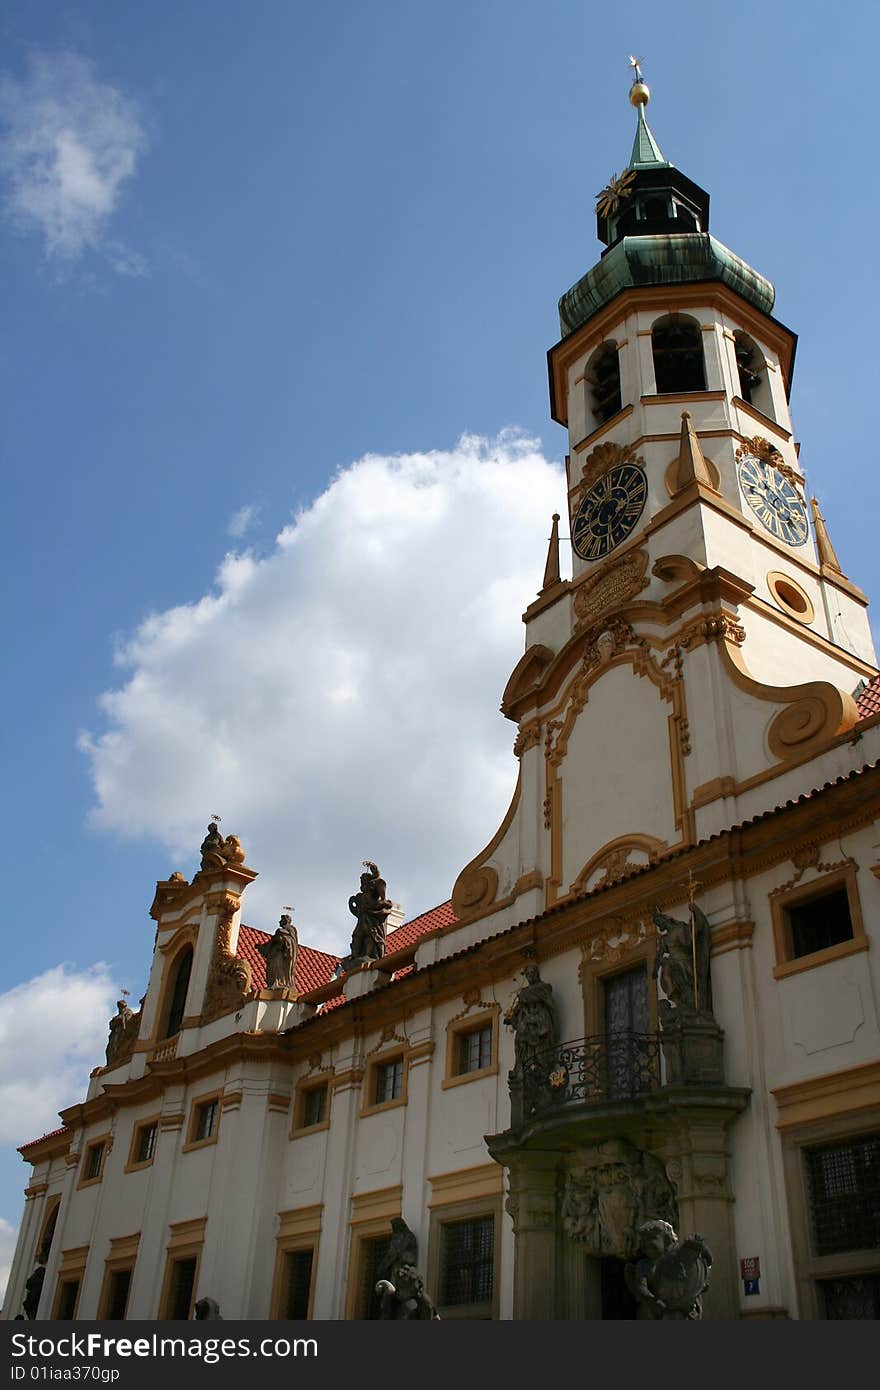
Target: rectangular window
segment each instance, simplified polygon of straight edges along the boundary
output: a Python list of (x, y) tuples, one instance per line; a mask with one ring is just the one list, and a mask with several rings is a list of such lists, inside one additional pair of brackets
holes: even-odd
[(374, 1101), (376, 1105), (400, 1098), (402, 1094), (404, 1059), (399, 1057), (376, 1067), (376, 1085)]
[(155, 1121), (141, 1127), (138, 1131), (135, 1147), (134, 1162), (138, 1164), (150, 1162), (154, 1155), (158, 1126)]
[(285, 1257), (285, 1280), (284, 1317), (293, 1320), (303, 1320), (308, 1319), (314, 1251), (309, 1248), (287, 1253)]
[(494, 1286), (494, 1217), (487, 1215), (475, 1219), (445, 1223), (442, 1228), (440, 1304), (448, 1306), (491, 1304)]
[(65, 1321), (74, 1319), (80, 1284), (79, 1279), (69, 1279), (62, 1282), (59, 1291), (55, 1316), (57, 1320)]
[(380, 1314), (380, 1296), (374, 1291), (378, 1278), (378, 1270), (390, 1244), (390, 1237), (382, 1236), (362, 1239), (360, 1243), (360, 1275), (357, 1318), (377, 1321)]
[(111, 1271), (110, 1276), (106, 1309), (103, 1317), (108, 1320), (124, 1320), (125, 1317), (133, 1270), (128, 1268)]
[(812, 1225), (814, 1253), (821, 1256), (847, 1251), (867, 1250), (880, 1246), (880, 1134), (871, 1134), (805, 1151)]
[(89, 1146), (85, 1157), (83, 1175), (83, 1181), (95, 1181), (101, 1177), (102, 1167), (106, 1145), (105, 1141), (100, 1141)]
[(218, 1101), (214, 1099), (201, 1104), (197, 1107), (193, 1129), (192, 1140), (197, 1143), (207, 1140), (214, 1135), (218, 1108)]
[(326, 1117), (327, 1109), (328, 1085), (324, 1084), (310, 1087), (303, 1092), (302, 1104), (301, 1127), (312, 1127), (323, 1123)]
[(845, 886), (838, 886), (832, 890), (786, 908), (785, 914), (791, 942), (791, 959), (798, 959), (853, 939), (853, 927), (850, 910), (849, 895)]
[(880, 1275), (873, 1273), (852, 1277), (820, 1280), (819, 1285), (825, 1319), (870, 1320), (880, 1319)]
[(165, 1317), (169, 1320), (189, 1320), (191, 1313), (197, 1264), (197, 1256), (191, 1256), (174, 1260), (172, 1270)]
[(459, 1035), (459, 1073), (463, 1074), (485, 1069), (491, 1066), (493, 1029), (491, 1023)]

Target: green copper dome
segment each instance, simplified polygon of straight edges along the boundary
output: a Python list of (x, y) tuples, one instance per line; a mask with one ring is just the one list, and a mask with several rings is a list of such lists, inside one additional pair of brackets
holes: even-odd
[(721, 281), (761, 311), (769, 314), (773, 308), (775, 292), (773, 285), (720, 242), (705, 232), (625, 236), (604, 253), (600, 261), (563, 295), (559, 302), (560, 329), (563, 338), (573, 332), (624, 289), (653, 285), (680, 284), (705, 281)]

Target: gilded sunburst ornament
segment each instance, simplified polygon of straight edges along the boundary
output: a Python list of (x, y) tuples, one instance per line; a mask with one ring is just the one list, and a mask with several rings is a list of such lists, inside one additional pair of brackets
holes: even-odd
[(607, 185), (596, 197), (596, 208), (599, 215), (605, 218), (617, 212), (623, 200), (631, 196), (633, 182), (636, 176), (636, 171), (628, 168), (619, 175), (612, 175)]

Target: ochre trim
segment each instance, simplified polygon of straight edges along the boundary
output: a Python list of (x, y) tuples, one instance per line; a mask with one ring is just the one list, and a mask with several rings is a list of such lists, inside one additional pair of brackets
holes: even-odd
[(428, 1210), (470, 1200), (481, 1200), (502, 1195), (504, 1190), (504, 1170), (499, 1164), (492, 1163), (466, 1169), (460, 1169), (429, 1177), (428, 1181), (431, 1185), (431, 1196), (428, 1202)]
[[(495, 1003), (471, 1012), (466, 1008), (464, 1012), (450, 1020), (446, 1029), (446, 1060), (445, 1073), (441, 1086), (443, 1090), (476, 1081), (488, 1076), (497, 1074), (499, 1069), (500, 1004)], [(491, 1027), (490, 1061), (487, 1066), (472, 1071), (464, 1072), (457, 1069), (457, 1055), (461, 1039), (469, 1033), (481, 1030), (487, 1025)]]
[(276, 1236), (276, 1240), (319, 1235), (322, 1229), (323, 1211), (323, 1202), (309, 1206), (287, 1210), (278, 1213), (279, 1228)]
[(394, 1217), (400, 1216), (403, 1186), (399, 1184), (381, 1189), (353, 1195), (351, 1199), (351, 1210), (350, 1225), (368, 1220), (390, 1220)]
[(735, 950), (751, 948), (755, 929), (754, 922), (750, 920), (737, 920), (730, 922), (724, 923), (711, 927), (711, 937), (710, 950), (713, 957)]
[(880, 1061), (872, 1061), (839, 1071), (771, 1089), (778, 1108), (777, 1129), (787, 1129), (880, 1105)]
[[(498, 882), (497, 870), (484, 863), (503, 840), (512, 822), (520, 800), (522, 785), (522, 769), (520, 765), (512, 798), (502, 823), (489, 842), (465, 867), (458, 875), (452, 893), (452, 907), (460, 925), (471, 920), (488, 908), (498, 910), (502, 904), (496, 901)], [(516, 895), (516, 889), (504, 902), (512, 902)]]

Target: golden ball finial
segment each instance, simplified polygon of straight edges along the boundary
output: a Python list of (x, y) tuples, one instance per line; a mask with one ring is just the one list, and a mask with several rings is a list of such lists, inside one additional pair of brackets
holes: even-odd
[(630, 90), (629, 97), (633, 107), (645, 106), (650, 98), (650, 89), (644, 81), (640, 65), (641, 60), (633, 55), (629, 55), (629, 64), (633, 73), (633, 79)]

